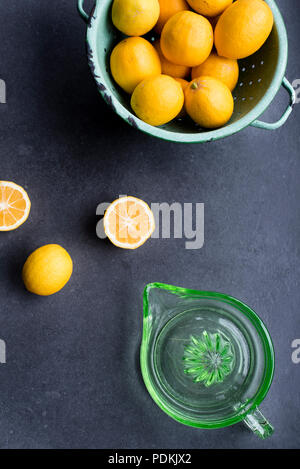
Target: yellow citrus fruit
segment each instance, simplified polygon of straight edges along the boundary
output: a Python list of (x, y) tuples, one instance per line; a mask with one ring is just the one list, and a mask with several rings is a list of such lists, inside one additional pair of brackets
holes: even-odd
[(213, 17), (219, 15), (231, 4), (232, 4), (233, 0), (186, 0), (193, 9), (194, 10), (202, 15), (210, 17)]
[(235, 87), (237, 83), (239, 75), (239, 70), (238, 63), (236, 59), (230, 59), (223, 57), (219, 56), (213, 51), (206, 61), (200, 65), (192, 69), (192, 79), (196, 78), (200, 76), (211, 76), (218, 79), (224, 83), (232, 91)]
[(221, 81), (209, 76), (205, 76), (194, 79), (185, 90), (185, 108), (189, 116), (202, 127), (207, 128), (217, 128), (226, 124), (232, 116), (234, 105), (233, 97), (228, 87), (223, 83)]
[[(184, 92), (189, 83), (187, 80), (180, 78), (175, 78), (176, 81), (181, 85), (183, 92)], [(182, 118), (186, 116), (186, 113), (184, 103), (180, 112), (177, 117), (180, 118)]]
[(167, 60), (162, 53), (159, 40), (154, 41), (154, 46), (158, 53), (160, 60), (161, 64), (161, 68), (162, 74), (168, 75), (175, 78), (183, 78), (188, 76), (190, 72), (190, 67), (188, 67), (184, 65), (177, 65)]
[(25, 286), (29, 292), (42, 296), (48, 296), (57, 292), (63, 288), (69, 280), (72, 274), (73, 268), (72, 259), (66, 250), (57, 244), (49, 244), (36, 249), (27, 259), (24, 265), (22, 275)]
[(112, 8), (112, 21), (116, 28), (128, 36), (142, 36), (152, 29), (155, 25), (159, 17), (160, 9), (158, 0), (114, 0)]
[(22, 225), (27, 219), (30, 213), (31, 203), (27, 193), (23, 188), (16, 184), (12, 182), (4, 181), (0, 181), (0, 231), (10, 231), (15, 229)]
[(161, 72), (161, 63), (157, 52), (153, 46), (146, 39), (139, 37), (133, 37), (122, 40), (113, 50), (110, 59), (110, 66), (112, 75), (114, 79), (122, 89), (131, 94), (137, 85), (144, 79), (151, 76), (159, 75)]
[(213, 32), (212, 27), (208, 20), (202, 16), (190, 11), (183, 11), (175, 14), (169, 19), (163, 28), (160, 43), (163, 54), (168, 60), (176, 64), (184, 65), (190, 67), (197, 66), (206, 60), (212, 50), (213, 44)]
[(112, 243), (118, 247), (126, 249), (135, 249), (142, 245), (153, 234), (155, 227), (155, 223), (153, 213), (147, 204), (143, 201), (135, 197), (127, 196), (115, 200), (107, 209), (104, 216), (104, 229), (105, 233)]
[(217, 23), (215, 30), (215, 44), (218, 54), (225, 57), (233, 59), (241, 59), (249, 56), (256, 52), (264, 43), (271, 32), (273, 25), (273, 15), (271, 9), (264, 0), (237, 0), (222, 14)]
[(185, 0), (158, 0), (160, 5), (160, 13), (158, 21), (155, 27), (155, 31), (160, 35), (163, 28), (163, 27), (169, 18), (178, 12), (191, 9), (189, 7), (189, 6)]
[(184, 95), (180, 84), (172, 77), (165, 75), (160, 75), (155, 77), (151, 77), (144, 80), (135, 88), (131, 98), (131, 106), (135, 113), (140, 119), (149, 124), (155, 126), (163, 125), (176, 117), (181, 110), (184, 102)]

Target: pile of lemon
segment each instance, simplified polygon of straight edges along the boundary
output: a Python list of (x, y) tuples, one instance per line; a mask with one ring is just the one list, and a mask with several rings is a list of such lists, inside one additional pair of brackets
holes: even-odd
[[(239, 74), (238, 60), (249, 56), (256, 52), (266, 41), (273, 27), (273, 13), (264, 0), (189, 0), (123, 0), (114, 0), (112, 10), (112, 21), (117, 29), (128, 36), (115, 46), (110, 56), (110, 67), (113, 78), (121, 88), (131, 95), (131, 107), (137, 116), (150, 125), (157, 126), (165, 124), (178, 116), (182, 117), (186, 113), (198, 124), (205, 128), (217, 128), (226, 124), (232, 116), (234, 105), (232, 92), (237, 83)], [(153, 43), (141, 37), (153, 29), (158, 38)]]

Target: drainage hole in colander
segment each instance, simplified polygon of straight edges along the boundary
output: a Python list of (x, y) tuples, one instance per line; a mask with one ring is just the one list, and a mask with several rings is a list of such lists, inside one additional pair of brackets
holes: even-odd
[(240, 82), (239, 86), (242, 87), (243, 86), (243, 82)]
[(253, 64), (252, 67), (253, 70), (255, 68), (255, 64)]
[(246, 68), (244, 67), (240, 70), (243, 72), (247, 71), (246, 70)]
[(262, 79), (260, 77), (258, 80), (258, 83), (261, 83), (262, 81)]
[(264, 63), (263, 59), (260, 63), (262, 66)]
[(250, 81), (249, 83), (250, 87), (253, 83), (253, 81)]

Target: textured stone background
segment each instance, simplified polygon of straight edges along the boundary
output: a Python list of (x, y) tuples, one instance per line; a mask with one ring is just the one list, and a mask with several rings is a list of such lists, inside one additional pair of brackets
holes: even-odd
[[(20, 230), (0, 235), (0, 336), (7, 343), (7, 365), (0, 365), (0, 446), (6, 448), (233, 448), (300, 447), (299, 425), (300, 413), (299, 391), (300, 367), (291, 362), (291, 341), (300, 337), (299, 307), (300, 223), (299, 202), (300, 198), (299, 115), (298, 106), (284, 128), (273, 132), (249, 128), (232, 137), (212, 144), (180, 145), (156, 140), (133, 129), (112, 113), (98, 95), (88, 68), (85, 52), (85, 26), (78, 16), (74, 1), (2, 0), (0, 37), (1, 77), (7, 84), (7, 105), (0, 105), (1, 130), (0, 135), (1, 180), (13, 180), (27, 188), (32, 202), (31, 217)], [(261, 408), (276, 428), (274, 436), (263, 443), (240, 424), (223, 430), (203, 431), (183, 426), (169, 418), (152, 401), (142, 382), (138, 359), (142, 322), (142, 294), (145, 283), (157, 281), (194, 288), (221, 291), (238, 297), (254, 308), (266, 323), (273, 338), (276, 352), (276, 372), (272, 387)], [(96, 205), (126, 193), (138, 196), (149, 202), (205, 202), (205, 246), (197, 251), (184, 250), (184, 240), (151, 240), (136, 252), (121, 251), (95, 237)], [(19, 273), (26, 258), (34, 248), (47, 243), (61, 243), (72, 255), (75, 268), (71, 281), (61, 293), (48, 298), (35, 297), (24, 290)], [(291, 81), (300, 77), (299, 56), (299, 33), (300, 5), (298, 0), (278, 0), (288, 29), (289, 53), (287, 76)], [(271, 121), (279, 117), (287, 102), (287, 95), (281, 91), (264, 117)]]

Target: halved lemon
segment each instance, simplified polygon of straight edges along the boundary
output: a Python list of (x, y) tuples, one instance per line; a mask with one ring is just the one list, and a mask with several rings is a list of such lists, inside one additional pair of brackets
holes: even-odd
[(4, 181), (0, 181), (0, 231), (10, 231), (16, 229), (26, 221), (30, 213), (31, 203), (27, 193), (22, 187), (12, 182)]
[(126, 196), (115, 200), (107, 209), (104, 216), (104, 230), (106, 235), (114, 245), (121, 248), (128, 249), (135, 249), (142, 245), (153, 234), (155, 227), (155, 223), (153, 214), (149, 206), (143, 200), (130, 196)]

